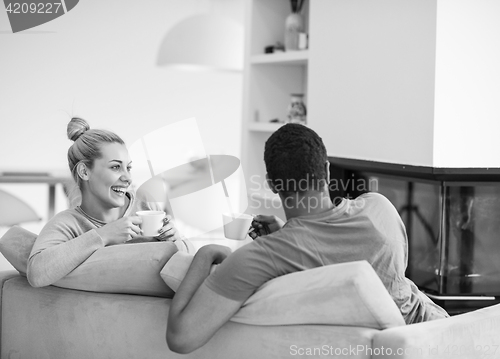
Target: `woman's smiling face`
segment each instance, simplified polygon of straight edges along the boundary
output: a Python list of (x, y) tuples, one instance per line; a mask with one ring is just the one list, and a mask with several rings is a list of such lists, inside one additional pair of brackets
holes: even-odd
[(93, 168), (88, 170), (89, 177), (88, 178), (86, 189), (82, 195), (87, 197), (88, 203), (92, 203), (104, 210), (114, 208), (121, 207), (126, 204), (126, 198), (125, 194), (132, 181), (130, 173), (131, 167), (131, 162), (127, 148), (123, 144), (115, 143), (107, 143), (102, 145), (101, 150), (102, 157), (94, 161)]

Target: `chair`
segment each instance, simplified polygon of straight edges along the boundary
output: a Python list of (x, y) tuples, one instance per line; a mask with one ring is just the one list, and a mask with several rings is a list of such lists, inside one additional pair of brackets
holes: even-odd
[(0, 227), (5, 226), (9, 227), (15, 225), (26, 222), (40, 221), (41, 217), (32, 209), (32, 207), (22, 200), (15, 196), (11, 194), (0, 189)]

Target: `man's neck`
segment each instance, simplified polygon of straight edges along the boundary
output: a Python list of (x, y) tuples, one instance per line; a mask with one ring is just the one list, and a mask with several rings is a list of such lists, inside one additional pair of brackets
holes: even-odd
[(280, 196), (287, 220), (290, 220), (291, 218), (310, 215), (322, 213), (335, 207), (330, 198), (328, 191), (307, 191), (300, 193), (296, 193), (286, 198), (280, 194)]

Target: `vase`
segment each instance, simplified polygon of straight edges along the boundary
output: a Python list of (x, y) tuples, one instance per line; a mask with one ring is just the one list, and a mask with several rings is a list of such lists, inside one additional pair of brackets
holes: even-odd
[(286, 51), (292, 51), (299, 50), (299, 34), (304, 32), (304, 23), (303, 18), (301, 14), (297, 12), (293, 12), (287, 16), (285, 23), (285, 37), (284, 42)]
[(303, 94), (291, 94), (290, 101), (287, 111), (287, 116), (290, 123), (295, 123), (306, 124), (306, 118), (307, 112), (306, 107), (303, 100)]

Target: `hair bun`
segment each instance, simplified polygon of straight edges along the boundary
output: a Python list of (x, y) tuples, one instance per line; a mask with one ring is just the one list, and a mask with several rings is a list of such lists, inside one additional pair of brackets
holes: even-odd
[(75, 117), (71, 119), (72, 120), (68, 123), (67, 130), (67, 135), (70, 140), (75, 141), (84, 133), (88, 130), (90, 129), (90, 127), (88, 123), (83, 119), (81, 118)]

